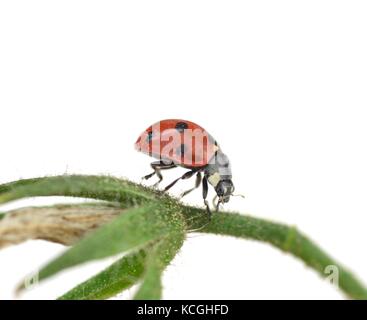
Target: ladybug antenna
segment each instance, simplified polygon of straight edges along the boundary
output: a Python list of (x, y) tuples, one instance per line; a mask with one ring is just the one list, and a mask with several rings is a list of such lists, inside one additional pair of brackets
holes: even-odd
[(239, 194), (233, 194), (232, 192), (231, 196), (238, 197), (246, 198), (245, 197), (245, 195)]
[(234, 194), (235, 188), (233, 185), (232, 190), (231, 196), (240, 197), (245, 198), (245, 196), (241, 194)]

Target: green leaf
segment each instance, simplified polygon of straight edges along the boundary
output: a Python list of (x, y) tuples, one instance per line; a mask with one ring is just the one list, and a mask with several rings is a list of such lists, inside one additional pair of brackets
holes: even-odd
[(89, 300), (106, 299), (114, 296), (125, 289), (126, 289), (135, 284), (141, 277), (144, 271), (147, 251), (152, 246), (148, 246), (136, 252), (133, 252), (123, 257), (106, 269), (95, 276), (77, 286), (59, 298), (61, 300)]
[(129, 207), (145, 203), (149, 201), (156, 200), (156, 196), (152, 190), (121, 179), (105, 176), (66, 175), (56, 176), (40, 178), (20, 180), (6, 184), (0, 185), (0, 204), (27, 197), (46, 196), (65, 196), (89, 198), (96, 199), (119, 202), (125, 207)]
[(167, 265), (170, 263), (182, 246), (185, 236), (184, 232), (174, 232), (176, 233), (171, 233), (161, 239), (154, 245), (147, 258), (145, 273), (142, 283), (134, 297), (137, 300), (154, 300), (161, 299), (162, 293), (162, 284), (161, 282), (162, 274)]
[(94, 232), (88, 235), (75, 245), (60, 256), (41, 269), (38, 276), (40, 281), (47, 278), (67, 268), (92, 260), (99, 259), (113, 255), (145, 245), (150, 242), (159, 238), (171, 231), (184, 229), (184, 224), (180, 215), (169, 212), (163, 207), (157, 204), (141, 207), (127, 210), (111, 222), (104, 225), (99, 228)]

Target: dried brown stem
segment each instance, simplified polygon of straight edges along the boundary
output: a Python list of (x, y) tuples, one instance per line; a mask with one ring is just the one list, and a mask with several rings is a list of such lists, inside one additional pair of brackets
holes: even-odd
[(31, 207), (14, 210), (6, 214), (4, 218), (0, 221), (0, 248), (19, 243), (33, 239), (42, 239), (66, 245), (71, 245), (91, 231), (97, 228), (103, 224), (110, 221), (122, 212), (122, 208), (105, 205), (86, 204), (80, 205), (76, 204), (74, 205), (59, 205), (51, 207)]

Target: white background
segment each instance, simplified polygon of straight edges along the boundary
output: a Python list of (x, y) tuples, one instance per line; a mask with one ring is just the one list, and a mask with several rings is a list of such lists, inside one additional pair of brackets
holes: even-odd
[[(0, 5), (0, 183), (22, 178), (69, 173), (117, 175), (139, 181), (142, 175), (149, 173), (150, 158), (135, 151), (133, 145), (138, 135), (152, 123), (164, 118), (179, 118), (191, 120), (206, 128), (220, 143), (232, 162), (236, 191), (246, 194), (246, 199), (234, 198), (225, 208), (294, 225), (310, 236), (335, 258), (349, 267), (367, 284), (366, 224), (367, 220), (367, 154), (366, 150), (367, 62), (367, 5), (365, 1), (74, 1), (2, 1)], [(328, 283), (296, 259), (262, 243), (192, 233), (164, 276), (164, 298), (232, 298), (236, 299), (267, 298), (293, 298), (338, 299), (344, 297)], [(62, 246), (41, 241), (32, 241), (0, 251), (0, 299), (13, 298), (13, 288), (21, 278), (64, 250)], [(54, 298), (110, 263), (111, 258), (60, 274), (19, 298), (46, 299)], [(1, 207), (0, 211), (20, 206), (60, 202), (57, 198), (22, 201)], [(186, 198), (187, 203), (202, 205), (200, 191)], [(172, 192), (178, 194), (194, 182), (188, 181), (177, 186)], [(181, 174), (181, 169), (166, 174), (166, 183)], [(117, 298), (130, 298), (131, 290)]]

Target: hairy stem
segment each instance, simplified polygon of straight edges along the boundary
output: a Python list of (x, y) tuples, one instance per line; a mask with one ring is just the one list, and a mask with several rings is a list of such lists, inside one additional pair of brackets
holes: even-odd
[(144, 188), (128, 181), (107, 176), (62, 175), (58, 176), (22, 180), (2, 185), (0, 185), (0, 204), (19, 199), (28, 197), (41, 196), (62, 196), (79, 197), (103, 200), (121, 203), (125, 207), (129, 207), (139, 205), (156, 199), (156, 195), (147, 188)]

